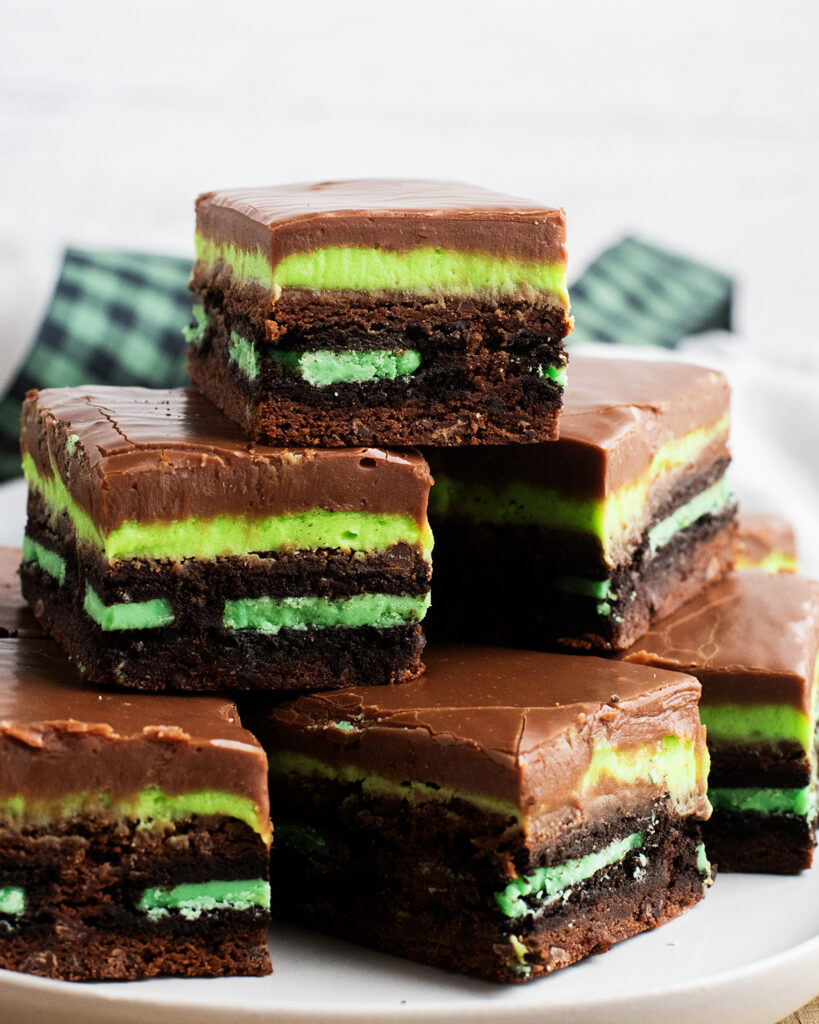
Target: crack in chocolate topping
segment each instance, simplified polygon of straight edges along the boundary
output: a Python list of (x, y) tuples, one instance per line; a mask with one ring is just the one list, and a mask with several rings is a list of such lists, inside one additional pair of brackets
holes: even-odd
[(430, 180), (364, 179), (356, 180), (231, 189), (205, 193), (196, 200), (197, 228), (205, 237), (245, 249), (264, 251), (274, 267), (290, 254), (332, 246), (378, 248), (396, 251), (432, 246), (546, 263), (566, 263), (564, 211), (466, 184)]

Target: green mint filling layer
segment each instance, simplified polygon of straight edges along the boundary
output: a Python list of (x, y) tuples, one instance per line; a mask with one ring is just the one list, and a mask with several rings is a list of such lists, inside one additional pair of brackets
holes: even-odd
[(568, 381), (568, 376), (565, 367), (559, 367), (550, 365), (545, 367), (538, 365), (537, 370), (538, 376), (543, 377), (547, 377), (556, 384), (561, 387), (565, 387)]
[(313, 290), (396, 291), (423, 294), (511, 294), (524, 289), (554, 294), (562, 306), (568, 307), (566, 264), (562, 262), (546, 263), (518, 260), (429, 246), (400, 251), (358, 247), (328, 247), (289, 255), (274, 268), (261, 250), (244, 250), (233, 244), (218, 243), (197, 231), (195, 239), (197, 260), (209, 265), (228, 264), (235, 278), (271, 289), (293, 287)]
[[(717, 437), (728, 430), (728, 416), (708, 428), (699, 428), (662, 445), (646, 471), (639, 479), (620, 488), (603, 500), (581, 499), (565, 496), (559, 489), (538, 487), (522, 481), (514, 481), (502, 484), (464, 482), (439, 471), (435, 473), (435, 484), (431, 489), (429, 503), (430, 514), (445, 519), (501, 525), (532, 525), (557, 530), (572, 530), (590, 534), (598, 538), (605, 558), (613, 565), (609, 553), (615, 540), (622, 535), (625, 526), (642, 518), (652, 484), (663, 475), (695, 461), (698, 455)], [(655, 528), (668, 528), (672, 525), (666, 520)], [(725, 484), (725, 501), (731, 496)]]
[(288, 371), (294, 371), (313, 387), (321, 387), (344, 382), (364, 383), (375, 380), (394, 380), (398, 377), (411, 374), (421, 366), (421, 353), (412, 349), (403, 350), (393, 349), (369, 351), (357, 350), (341, 351), (321, 350), (309, 352), (288, 352), (278, 351), (270, 352), (270, 357)]
[(242, 821), (263, 838), (270, 835), (270, 821), (261, 817), (257, 806), (250, 798), (225, 791), (209, 790), (171, 795), (158, 787), (152, 786), (139, 791), (133, 796), (114, 800), (110, 791), (67, 793), (55, 799), (43, 800), (16, 795), (0, 799), (0, 822), (17, 827), (26, 824), (40, 824), (85, 814), (125, 818), (146, 825), (190, 818), (195, 815), (233, 818)]
[(23, 454), (23, 470), (30, 487), (39, 493), (53, 515), (67, 513), (80, 540), (102, 550), (108, 560), (141, 558), (152, 559), (209, 558), (291, 550), (335, 549), (373, 551), (386, 549), (403, 542), (428, 554), (432, 548), (432, 536), (427, 523), (421, 528), (412, 516), (371, 512), (312, 510), (257, 519), (227, 515), (163, 522), (144, 523), (128, 521), (104, 536), (99, 532), (88, 514), (75, 503), (54, 466), (50, 478), (38, 472), (30, 455)]
[(743, 705), (734, 704), (710, 705), (700, 703), (700, 717), (707, 729), (709, 742), (716, 740), (740, 743), (756, 743), (762, 741), (773, 743), (792, 741), (798, 743), (809, 755), (814, 743), (814, 724), (808, 714), (792, 706), (775, 704)]
[(74, 456), (77, 450), (80, 440), (79, 435), (71, 433), (66, 440), (65, 447), (66, 451), (69, 456)]
[(678, 533), (685, 529), (703, 516), (719, 512), (734, 498), (727, 480), (723, 477), (717, 482), (674, 511), (671, 515), (651, 528), (648, 535), (650, 551), (652, 555)]
[(709, 788), (708, 797), (715, 811), (753, 812), (765, 815), (788, 814), (812, 819), (816, 812), (816, 792), (811, 786), (803, 788)]
[(612, 843), (600, 850), (557, 866), (540, 868), (531, 874), (514, 879), (500, 892), (493, 893), (495, 900), (505, 917), (518, 918), (534, 910), (525, 901), (525, 897), (533, 895), (546, 905), (568, 888), (584, 881), (603, 869), (623, 861), (630, 852), (643, 847), (645, 835), (641, 832), (636, 832)]
[(13, 886), (0, 886), (0, 914), (12, 916), (20, 916), (25, 912), (26, 906), (26, 893), (24, 888)]
[(58, 554), (46, 548), (38, 542), (26, 535), (23, 539), (22, 552), (22, 561), (28, 563), (34, 563), (44, 572), (57, 581), (60, 586), (64, 585), (66, 570), (66, 561)]
[(176, 618), (169, 600), (158, 598), (144, 601), (115, 603), (110, 605), (105, 605), (90, 584), (86, 584), (84, 611), (105, 631), (153, 629), (172, 624)]
[(194, 323), (184, 328), (182, 333), (186, 344), (200, 345), (210, 322), (210, 316), (205, 312), (203, 304), (194, 303), (192, 309)]
[(259, 357), (253, 344), (232, 330), (230, 334), (229, 349), (230, 359), (236, 362), (240, 371), (252, 381), (259, 375)]
[(226, 600), (223, 619), (225, 627), (235, 629), (249, 629), (268, 634), (274, 634), (285, 628), (294, 629), (371, 626), (385, 628), (421, 622), (430, 604), (430, 595), (417, 597), (382, 594), (362, 594), (347, 598), (333, 599), (314, 597), (288, 597), (277, 599), (267, 597)]
[(181, 884), (171, 888), (155, 887), (144, 890), (135, 908), (145, 913), (151, 921), (161, 918), (174, 911), (187, 920), (196, 920), (207, 911), (242, 911), (257, 907), (270, 910), (270, 884), (262, 879), (243, 879), (228, 881), (213, 881)]
[[(706, 778), (709, 766), (706, 751), (704, 764), (698, 766), (694, 741), (666, 735), (663, 740), (634, 747), (619, 749), (602, 742), (595, 746), (589, 767), (578, 787), (584, 794), (597, 789), (603, 781), (606, 788), (612, 780), (629, 786), (646, 779), (669, 795), (676, 806), (686, 808), (692, 796), (699, 792), (698, 777)], [(464, 800), (484, 810), (520, 820), (528, 816), (512, 802), (443, 785), (434, 784), (434, 780), (394, 782), (380, 775), (349, 764), (336, 768), (312, 757), (289, 751), (275, 750), (267, 753), (271, 773), (321, 778), (361, 787), (362, 791), (379, 795), (387, 795), (409, 800), (433, 800), (448, 802), (454, 799)], [(531, 808), (528, 815), (535, 815), (551, 808)]]

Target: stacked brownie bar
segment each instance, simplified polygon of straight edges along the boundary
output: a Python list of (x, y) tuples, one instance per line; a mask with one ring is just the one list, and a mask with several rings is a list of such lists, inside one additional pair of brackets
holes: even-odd
[(561, 646), (597, 650), (623, 650), (659, 618), (725, 575), (733, 565), (737, 509), (725, 472), (729, 462), (729, 389), (725, 378), (716, 371), (675, 363), (572, 357), (558, 441), (545, 444), (487, 449), (426, 449), (436, 483), (431, 496), (430, 517), (437, 540), (436, 598), (431, 625), (434, 634), (457, 640), (474, 638), (539, 649)]

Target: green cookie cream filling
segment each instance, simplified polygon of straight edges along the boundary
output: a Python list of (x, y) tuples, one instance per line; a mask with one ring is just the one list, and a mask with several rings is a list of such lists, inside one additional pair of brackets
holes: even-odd
[(268, 840), (270, 835), (270, 821), (260, 816), (258, 806), (247, 797), (220, 790), (208, 790), (170, 795), (158, 787), (147, 787), (131, 797), (114, 800), (109, 791), (67, 793), (54, 800), (33, 799), (18, 795), (0, 799), (0, 821), (15, 827), (30, 824), (44, 824), (57, 820), (83, 815), (118, 817), (136, 821), (145, 826), (188, 819), (195, 815), (233, 818), (244, 822), (255, 832)]
[(383, 550), (403, 542), (428, 554), (432, 548), (432, 536), (427, 523), (421, 528), (411, 516), (372, 512), (313, 510), (254, 519), (224, 514), (206, 518), (195, 517), (169, 522), (127, 522), (103, 536), (85, 511), (74, 502), (57, 471), (51, 477), (39, 474), (30, 455), (23, 454), (23, 470), (29, 486), (40, 494), (53, 516), (66, 512), (71, 520), (78, 539), (101, 550), (109, 561), (120, 559), (209, 558), (291, 550), (335, 549), (368, 551)]
[(231, 881), (215, 881), (181, 884), (171, 888), (154, 887), (144, 890), (135, 908), (145, 913), (152, 921), (166, 916), (171, 911), (176, 912), (186, 920), (196, 920), (207, 911), (244, 911), (255, 907), (270, 910), (270, 884), (262, 879), (244, 879)]
[(430, 604), (430, 596), (416, 597), (383, 594), (364, 594), (340, 599), (333, 599), (314, 597), (288, 597), (277, 599), (266, 597), (225, 601), (224, 624), (229, 629), (252, 629), (261, 633), (274, 634), (285, 628), (302, 630), (312, 628), (373, 626), (381, 629), (421, 622)]
[(281, 364), (286, 371), (294, 372), (314, 387), (325, 387), (333, 384), (348, 382), (364, 383), (374, 380), (394, 380), (398, 377), (411, 374), (421, 366), (421, 354), (416, 350), (393, 350), (361, 351), (357, 350), (343, 351), (320, 350), (309, 352), (271, 352), (270, 357)]
[(241, 372), (252, 381), (259, 375), (259, 359), (255, 348), (252, 343), (232, 330), (230, 333), (229, 352), (231, 360), (236, 362)]
[(257, 284), (269, 289), (296, 288), (333, 291), (404, 292), (412, 294), (507, 295), (526, 290), (553, 294), (562, 306), (568, 308), (566, 263), (539, 263), (429, 246), (400, 251), (373, 248), (332, 246), (288, 255), (274, 269), (261, 250), (244, 250), (231, 243), (219, 243), (196, 232), (196, 260), (211, 266), (226, 264), (240, 281)]
[(0, 886), (0, 914), (12, 916), (20, 916), (25, 912), (26, 906), (26, 893), (24, 888), (13, 886)]
[(60, 555), (46, 548), (38, 542), (26, 535), (23, 539), (22, 552), (22, 560), (26, 563), (34, 563), (45, 573), (55, 579), (60, 586), (64, 585), (66, 570), (66, 562)]
[(812, 819), (816, 811), (816, 794), (811, 786), (803, 788), (709, 788), (709, 798), (715, 811), (753, 812), (765, 815), (788, 814)]
[(708, 732), (709, 742), (716, 740), (738, 743), (779, 742), (794, 741), (809, 753), (813, 746), (813, 724), (809, 715), (790, 705), (766, 704), (732, 704), (714, 705), (700, 704), (700, 717)]
[(723, 478), (674, 511), (671, 515), (651, 528), (648, 535), (650, 551), (652, 555), (673, 537), (705, 515), (718, 513), (734, 498), (727, 480)]
[(105, 605), (91, 586), (87, 583), (83, 608), (85, 612), (105, 631), (151, 629), (173, 624), (175, 615), (169, 601), (157, 598), (145, 601), (116, 603), (111, 605)]
[(183, 329), (183, 335), (184, 339), (187, 344), (197, 345), (201, 344), (210, 322), (210, 316), (205, 312), (203, 304), (194, 303), (192, 309), (194, 324)]
[(643, 832), (636, 832), (612, 843), (602, 849), (579, 858), (571, 859), (562, 865), (540, 868), (531, 874), (514, 879), (501, 891), (494, 894), (495, 901), (504, 915), (509, 918), (517, 918), (534, 911), (523, 899), (533, 894), (544, 905), (548, 905), (570, 887), (588, 879), (601, 870), (623, 861), (629, 853), (644, 846), (644, 836)]

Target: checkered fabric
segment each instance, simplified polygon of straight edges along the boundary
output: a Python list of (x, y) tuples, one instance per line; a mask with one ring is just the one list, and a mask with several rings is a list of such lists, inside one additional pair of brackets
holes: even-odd
[(731, 330), (733, 283), (725, 274), (676, 254), (665, 251), (632, 237), (627, 237), (598, 256), (570, 290), (575, 326), (570, 342), (589, 341), (635, 345), (656, 345), (672, 348), (684, 337), (714, 329)]
[[(54, 294), (30, 353), (0, 403), (0, 480), (20, 474), (19, 435), (20, 405), (27, 389), (84, 384), (140, 385), (171, 388), (187, 383), (181, 331), (190, 322), (189, 260), (164, 256), (68, 249)], [(672, 346), (686, 335), (713, 328), (730, 328), (732, 283), (724, 274), (628, 237), (602, 254), (570, 289), (576, 328), (570, 339)]]
[(181, 332), (190, 320), (191, 301), (187, 286), (192, 261), (166, 256), (68, 249), (48, 311), (29, 353), (0, 404), (0, 480), (20, 474), (19, 433), (20, 405), (28, 389), (86, 384), (140, 385), (158, 387), (174, 387), (186, 384), (185, 358)]

